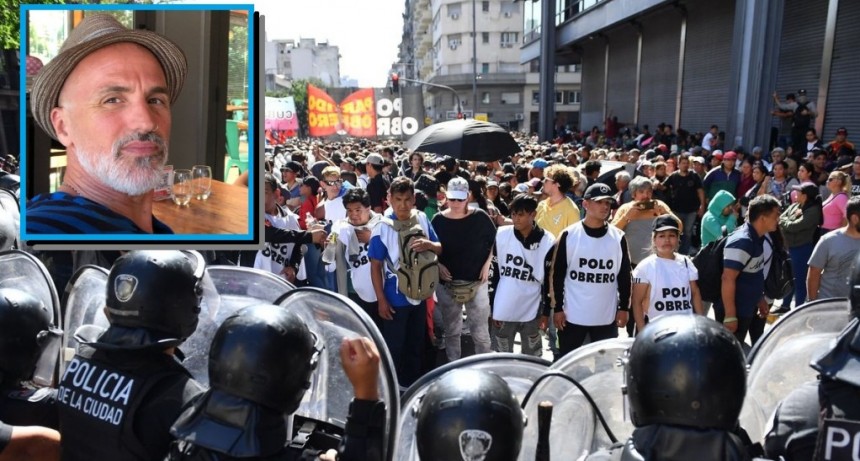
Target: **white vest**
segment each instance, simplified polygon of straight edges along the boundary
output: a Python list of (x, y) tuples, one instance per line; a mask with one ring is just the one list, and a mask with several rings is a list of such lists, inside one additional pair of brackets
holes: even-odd
[(498, 228), (496, 239), (496, 249), (498, 257), (499, 279), (496, 291), (493, 315), (494, 320), (512, 322), (528, 322), (534, 320), (537, 314), (541, 296), (541, 287), (544, 280), (544, 261), (548, 252), (552, 249), (554, 239), (550, 233), (545, 231), (543, 237), (539, 243), (533, 244), (533, 248), (527, 249), (516, 237), (513, 225), (509, 225)]
[(371, 267), (368, 252), (369, 243), (365, 244), (359, 243), (360, 247), (360, 251), (352, 262), (350, 260), (349, 243), (353, 238), (355, 234), (355, 229), (347, 220), (342, 220), (335, 224), (332, 232), (336, 232), (338, 240), (343, 243), (344, 256), (353, 287), (357, 295), (365, 302), (376, 302), (377, 298), (371, 280)]
[(650, 295), (648, 307), (646, 313), (651, 321), (664, 315), (675, 314), (693, 314), (692, 296), (690, 288), (690, 280), (698, 280), (698, 273), (692, 261), (685, 256), (676, 254), (675, 260), (671, 260), (651, 255), (644, 259), (633, 271), (634, 283), (650, 284)]
[(622, 259), (621, 242), (624, 232), (612, 225), (608, 226), (607, 234), (600, 238), (589, 237), (585, 232), (582, 222), (578, 222), (565, 229), (567, 233), (566, 247), (568, 267), (565, 276), (563, 309), (568, 323), (586, 326), (604, 326), (613, 323), (616, 316), (618, 293), (617, 279)]
[[(288, 262), (295, 246), (295, 243), (274, 243), (266, 242), (265, 247), (257, 253), (254, 264), (254, 268), (268, 271), (273, 273), (278, 276), (283, 277), (281, 273)], [(273, 227), (288, 230), (301, 230), (299, 224), (297, 215), (286, 209), (286, 216), (275, 216), (267, 214), (265, 216), (267, 223)]]

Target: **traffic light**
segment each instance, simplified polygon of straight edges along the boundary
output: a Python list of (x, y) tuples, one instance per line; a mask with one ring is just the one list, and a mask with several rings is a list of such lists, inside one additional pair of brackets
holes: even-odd
[(396, 73), (391, 73), (391, 92), (394, 93), (399, 92), (399, 75)]

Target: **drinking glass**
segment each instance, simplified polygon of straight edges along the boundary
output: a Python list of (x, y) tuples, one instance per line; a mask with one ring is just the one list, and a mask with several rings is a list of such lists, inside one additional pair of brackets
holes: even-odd
[(192, 169), (192, 178), (193, 196), (199, 200), (207, 200), (211, 193), (212, 179), (212, 172), (211, 167), (204, 165), (195, 165)]
[(193, 194), (192, 185), (192, 171), (187, 169), (178, 169), (174, 171), (174, 177), (172, 189), (172, 198), (175, 204), (182, 206), (187, 206), (191, 200)]

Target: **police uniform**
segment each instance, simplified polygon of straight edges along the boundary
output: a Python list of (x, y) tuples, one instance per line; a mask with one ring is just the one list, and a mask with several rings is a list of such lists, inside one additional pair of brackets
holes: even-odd
[(640, 461), (644, 460), (675, 461), (707, 460), (720, 461), (742, 461), (751, 459), (741, 438), (733, 433), (720, 430), (704, 430), (664, 425), (654, 425), (635, 429), (627, 441), (589, 455), (585, 461)]
[[(122, 349), (122, 344), (132, 342), (140, 330), (120, 328), (112, 328), (95, 341), (94, 337), (81, 337), (86, 341), (69, 364), (59, 386), (58, 397), (62, 460), (145, 460), (162, 459), (167, 452), (171, 441), (169, 429), (186, 404), (204, 390), (176, 359), (157, 347), (142, 349)], [(82, 333), (95, 333), (94, 328)]]
[(16, 426), (40, 426), (55, 429), (59, 428), (57, 409), (57, 390), (48, 388), (34, 388), (21, 386), (21, 387), (1, 389), (2, 396), (0, 400), (0, 420)]

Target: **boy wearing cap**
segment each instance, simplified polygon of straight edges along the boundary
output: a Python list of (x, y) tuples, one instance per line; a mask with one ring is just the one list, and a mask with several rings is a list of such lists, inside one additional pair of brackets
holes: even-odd
[(555, 310), (552, 320), (558, 331), (560, 355), (563, 355), (581, 346), (587, 335), (594, 341), (618, 337), (618, 329), (627, 325), (631, 290), (631, 266), (627, 243), (623, 231), (607, 223), (613, 202), (611, 189), (605, 184), (597, 183), (588, 187), (584, 195), (585, 219), (566, 228), (557, 239), (552, 251), (549, 273), (544, 282), (549, 283), (550, 301), (543, 309), (540, 328), (546, 328), (551, 310)]
[(719, 191), (724, 190), (728, 192), (734, 196), (738, 196), (738, 190), (741, 180), (740, 172), (735, 169), (735, 163), (737, 159), (737, 154), (732, 151), (728, 151), (722, 157), (721, 167), (712, 169), (704, 178), (703, 183), (707, 202), (711, 201)]
[(127, 29), (108, 14), (89, 15), (71, 32), (58, 55), (36, 76), (31, 93), (32, 112), (38, 125), (67, 148), (68, 162), (63, 183), (55, 193), (37, 195), (27, 205), (27, 232), (44, 234), (95, 233), (172, 233), (171, 229), (152, 215), (153, 191), (161, 182), (167, 158), (171, 124), (171, 106), (178, 97), (188, 71), (184, 53), (171, 41), (153, 32)]

